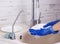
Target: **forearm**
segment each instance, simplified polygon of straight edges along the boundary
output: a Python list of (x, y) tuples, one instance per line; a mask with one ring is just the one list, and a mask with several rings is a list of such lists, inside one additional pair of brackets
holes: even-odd
[(59, 31), (60, 29), (60, 22), (56, 23), (53, 27), (54, 32), (55, 31)]

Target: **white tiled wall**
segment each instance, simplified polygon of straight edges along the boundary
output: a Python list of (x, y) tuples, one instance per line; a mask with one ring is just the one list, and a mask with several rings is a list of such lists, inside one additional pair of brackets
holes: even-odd
[[(32, 16), (32, 0), (0, 0), (0, 25), (5, 25), (8, 24), (9, 25), (9, 24), (12, 25), (12, 24), (17, 14), (19, 13), (20, 10), (22, 10), (23, 8), (24, 12), (21, 15), (18, 20), (17, 23), (20, 23), (22, 22), (26, 24), (29, 24), (31, 22), (31, 16)], [(41, 12), (41, 21), (43, 24), (44, 22), (52, 21), (52, 20), (55, 20), (57, 18), (57, 19), (60, 19), (60, 0), (40, 0), (39, 6), (40, 5), (40, 8), (39, 8), (39, 14)], [(38, 18), (36, 17), (36, 14), (35, 14), (35, 19)], [(35, 5), (35, 9), (36, 9), (36, 5)], [(36, 10), (35, 10), (35, 13), (36, 13)], [(56, 17), (57, 14), (57, 17)], [(36, 1), (36, 0), (35, 0)], [(36, 3), (35, 3), (36, 4)]]
[[(0, 0), (0, 24), (4, 24), (2, 25), (7, 24), (11, 24), (12, 23), (14, 18), (16, 18), (13, 16), (16, 16), (18, 12), (19, 8), (20, 7), (21, 9), (20, 5), (21, 7), (20, 2), (20, 0), (15, 1), (17, 0)], [(4, 19), (5, 19), (5, 20), (4, 21)], [(18, 6), (19, 6), (19, 7), (18, 7)]]
[[(40, 5), (39, 12), (41, 12), (41, 22), (44, 23), (58, 19), (60, 19), (60, 0), (40, 0), (40, 4), (38, 5)], [(56, 16), (57, 16), (57, 17), (56, 18)]]
[(18, 23), (24, 23), (31, 22), (29, 20), (31, 16), (31, 1), (25, 0), (0, 0), (0, 25), (4, 25), (8, 24), (9, 25), (13, 25), (11, 24), (15, 21), (14, 20), (20, 11), (23, 9), (24, 11), (20, 16), (17, 22)]

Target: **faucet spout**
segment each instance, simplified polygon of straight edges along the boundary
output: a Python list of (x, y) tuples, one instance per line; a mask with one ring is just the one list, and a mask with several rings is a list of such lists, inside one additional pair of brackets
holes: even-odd
[(16, 18), (13, 23), (12, 28), (12, 32), (10, 33), (9, 34), (10, 39), (15, 40), (13, 39), (17, 39), (16, 38), (14, 30), (14, 27), (16, 22), (23, 11), (22, 9), (18, 14)]

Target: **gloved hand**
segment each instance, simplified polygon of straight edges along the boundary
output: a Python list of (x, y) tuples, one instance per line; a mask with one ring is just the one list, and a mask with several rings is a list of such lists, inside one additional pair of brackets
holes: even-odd
[(60, 20), (58, 20), (50, 22), (43, 26), (44, 27), (52, 26), (58, 22), (60, 21)]
[(50, 22), (43, 26), (44, 27), (39, 29), (39, 27), (36, 31), (34, 28), (30, 28), (29, 31), (31, 34), (32, 35), (44, 36), (50, 34), (55, 34), (59, 31), (54, 31), (52, 27), (53, 25), (60, 21), (60, 20), (55, 21), (51, 22)]

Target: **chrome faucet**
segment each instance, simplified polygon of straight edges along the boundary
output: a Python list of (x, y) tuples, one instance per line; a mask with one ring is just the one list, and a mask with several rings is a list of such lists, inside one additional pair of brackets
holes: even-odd
[(32, 25), (31, 23), (32, 26), (30, 27), (34, 26), (34, 20), (35, 10), (35, 6), (34, 8), (35, 4), (34, 5), (35, 1), (36, 0), (32, 0), (32, 5), (33, 3), (32, 8)]
[[(32, 26), (31, 27), (35, 25), (36, 24), (41, 22), (40, 17), (41, 17), (41, 13), (40, 11), (39, 17), (36, 21), (34, 18), (35, 14), (35, 3), (34, 5), (35, 1), (35, 0), (32, 0), (33, 5), (32, 6), (32, 12), (33, 10), (32, 14), (33, 12), (32, 17)], [(36, 8), (39, 8), (39, 0), (36, 0), (36, 4)]]
[(12, 31), (13, 32), (9, 33), (9, 38), (13, 40), (16, 39), (15, 33), (14, 30), (14, 26), (19, 17), (23, 11), (22, 9), (18, 14), (16, 18), (13, 23), (12, 27)]

